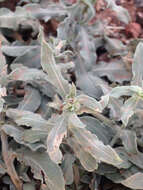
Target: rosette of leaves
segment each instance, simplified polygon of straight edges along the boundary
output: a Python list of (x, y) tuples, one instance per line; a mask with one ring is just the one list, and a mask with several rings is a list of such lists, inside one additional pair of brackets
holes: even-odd
[[(41, 44), (41, 64), (44, 70), (48, 75), (41, 71), (24, 67), (17, 68), (7, 75), (6, 70), (6, 63), (3, 55), (1, 54), (3, 62), (1, 62), (1, 81), (2, 87), (10, 80), (19, 80), (26, 81), (30, 79), (33, 80), (41, 77), (50, 82), (55, 88), (58, 95), (55, 101), (50, 104), (57, 109), (57, 114), (55, 114), (48, 120), (43, 119), (39, 114), (24, 110), (19, 108), (15, 109), (10, 108), (2, 111), (4, 118), (2, 118), (1, 131), (2, 151), (3, 159), (5, 164), (3, 168), (3, 174), (7, 173), (10, 177), (12, 182), (18, 190), (26, 189), (28, 185), (33, 188), (36, 186), (35, 182), (29, 183), (27, 172), (29, 165), (30, 167), (35, 179), (41, 180), (41, 189), (54, 189), (65, 190), (65, 184), (71, 184), (74, 180), (69, 180), (65, 182), (64, 178), (65, 174), (58, 165), (63, 159), (63, 155), (59, 145), (67, 144), (72, 150), (83, 166), (88, 171), (94, 171), (97, 167), (99, 162), (104, 162), (113, 165), (118, 168), (122, 167), (122, 160), (116, 152), (111, 146), (105, 144), (94, 134), (87, 129), (85, 124), (80, 120), (79, 116), (85, 112), (93, 115), (103, 110), (107, 102), (104, 98), (100, 101), (86, 95), (82, 94), (77, 95), (76, 88), (72, 83), (72, 85), (63, 77), (61, 68), (55, 61), (55, 56), (60, 55), (55, 53), (55, 50), (52, 50), (49, 44), (45, 40), (42, 30), (40, 34)], [(14, 166), (15, 158), (20, 164), (20, 168)], [(20, 76), (16, 71), (21, 69)], [(9, 121), (5, 120), (5, 113), (8, 119)], [(64, 157), (66, 164), (67, 160), (66, 157)], [(22, 73), (26, 69), (26, 74)], [(75, 162), (72, 158), (71, 163)], [(63, 171), (67, 172), (63, 167)]]
[[(84, 167), (90, 171), (92, 171), (98, 166), (95, 163), (102, 161), (115, 166), (119, 168), (122, 163), (122, 161), (118, 156), (114, 150), (109, 146), (105, 146), (97, 137), (97, 136), (88, 131), (85, 127), (85, 125), (78, 116), (85, 112), (93, 114), (97, 112), (102, 112), (103, 108), (103, 104), (95, 99), (83, 94), (76, 95), (76, 88), (73, 84), (69, 84), (63, 77), (55, 62), (52, 49), (46, 41), (45, 41), (43, 33), (41, 29), (40, 35), (41, 45), (41, 62), (43, 69), (48, 75), (52, 83), (56, 88), (58, 93), (60, 96), (58, 103), (51, 103), (58, 108), (60, 108), (61, 114), (56, 116), (55, 117), (55, 124), (49, 133), (47, 139), (47, 151), (51, 158), (55, 163), (60, 163), (62, 159), (62, 153), (59, 147), (63, 140), (70, 144), (74, 151), (76, 155), (79, 159)], [(84, 159), (83, 155), (85, 155), (85, 158), (90, 158), (90, 161), (86, 162)]]

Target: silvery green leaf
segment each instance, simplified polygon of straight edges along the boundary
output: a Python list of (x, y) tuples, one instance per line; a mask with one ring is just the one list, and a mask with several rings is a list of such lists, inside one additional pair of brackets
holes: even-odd
[(102, 141), (99, 140), (95, 134), (93, 134), (89, 131), (83, 128), (70, 127), (70, 130), (74, 138), (80, 146), (94, 158), (99, 162), (101, 161), (112, 165), (119, 168), (123, 161), (122, 160), (116, 152), (112, 147), (108, 145), (104, 145)]
[(134, 56), (134, 58), (132, 66), (133, 79), (132, 80), (132, 85), (136, 85), (142, 87), (143, 71), (143, 64), (142, 66), (143, 60), (142, 54), (143, 52), (143, 43), (141, 42), (137, 45), (136, 50)]
[(115, 119), (117, 121), (121, 120), (122, 109), (121, 111), (121, 109), (123, 105), (123, 100), (118, 99), (113, 97), (110, 97), (108, 103), (108, 108), (110, 108), (110, 117)]
[(5, 102), (4, 99), (0, 98), (0, 112), (2, 112), (4, 103)]
[(65, 184), (62, 172), (59, 166), (52, 161), (47, 153), (35, 152), (30, 151), (27, 149), (23, 149), (25, 150), (19, 151), (21, 150), (17, 151), (17, 158), (18, 160), (23, 162), (27, 165), (31, 167), (34, 174), (34, 176), (36, 179), (40, 179), (42, 184), (43, 184), (43, 176), (41, 172), (42, 171), (44, 175), (44, 180), (46, 184), (45, 184), (47, 189), (50, 190), (65, 190)]
[(95, 52), (96, 50), (95, 51), (94, 39), (93, 41), (92, 36), (90, 36), (88, 32), (86, 27), (80, 27), (78, 37), (78, 43), (79, 53), (82, 64), (84, 64), (84, 68), (86, 68), (86, 71), (90, 71), (93, 66), (96, 62), (97, 57)]
[(27, 183), (23, 184), (23, 190), (35, 190), (35, 185), (31, 183)]
[(69, 116), (68, 121), (68, 125), (71, 126), (77, 127), (80, 128), (85, 128), (86, 125), (80, 120), (76, 114), (77, 113), (71, 113)]
[[(31, 11), (33, 12), (31, 13), (33, 17), (40, 20), (45, 20), (43, 21), (47, 22), (53, 18), (58, 18), (58, 19), (62, 18), (61, 19), (68, 14), (67, 10), (59, 3), (57, 3), (53, 2), (55, 3), (50, 3), (45, 7), (44, 8), (40, 7), (35, 11)], [(29, 5), (30, 6), (27, 5), (26, 7), (32, 7), (32, 4), (31, 6)]]
[(25, 130), (23, 133), (23, 139), (25, 142), (32, 143), (38, 142), (44, 139), (46, 139), (47, 135), (48, 137), (48, 132), (44, 131), (43, 129), (43, 132), (41, 128), (41, 130), (34, 130), (28, 129), (30, 130)]
[(102, 110), (108, 105), (110, 98), (109, 100), (109, 95), (108, 94), (103, 96), (102, 96), (100, 101), (99, 102), (102, 108)]
[(137, 137), (135, 132), (133, 131), (132, 131), (125, 129), (126, 130), (122, 130), (120, 136), (121, 139), (127, 153), (128, 152), (130, 154), (138, 154), (137, 141)]
[(89, 96), (82, 94), (78, 96), (77, 97), (77, 101), (80, 103), (81, 107), (80, 105), (81, 112), (81, 114), (83, 109), (83, 112), (89, 113), (93, 113), (94, 115), (94, 112), (102, 112), (102, 108), (103, 108), (101, 104), (95, 99)]
[(5, 133), (11, 137), (13, 137), (16, 142), (20, 144), (24, 145), (31, 149), (32, 151), (36, 151), (41, 148), (42, 149), (46, 150), (44, 149), (46, 148), (44, 144), (40, 142), (35, 142), (37, 143), (32, 144), (28, 142), (24, 141), (24, 130), (21, 128), (19, 128), (15, 126), (7, 124), (6, 124), (2, 126), (2, 129)]
[(40, 34), (40, 38), (39, 36), (41, 43), (41, 64), (43, 68), (43, 70), (47, 72), (51, 82), (56, 87), (58, 92), (62, 97), (62, 98), (66, 98), (65, 97), (69, 92), (70, 85), (69, 85), (68, 81), (65, 80), (62, 75), (61, 72), (55, 62), (55, 61), (52, 49), (51, 48), (47, 42), (45, 41), (44, 36), (42, 29), (41, 28)]
[(118, 60), (117, 59), (110, 62), (106, 62), (102, 61), (97, 64), (92, 71), (96, 76), (102, 77), (107, 76), (109, 80), (113, 82), (117, 82), (122, 84), (125, 81), (130, 81), (131, 79), (131, 73), (128, 71), (127, 70), (123, 62), (124, 61)]
[(92, 133), (96, 135), (100, 141), (102, 141), (105, 145), (109, 144), (109, 143), (115, 134), (115, 130), (110, 127), (103, 124), (102, 122), (95, 118), (90, 116), (83, 116), (79, 118), (81, 119), (80, 120), (84, 123), (82, 124), (86, 125), (86, 129), (90, 131)]
[(138, 86), (120, 86), (113, 88), (109, 94), (109, 96), (116, 98), (118, 98), (122, 96), (132, 96), (136, 94), (142, 94), (143, 92), (142, 88), (141, 88)]
[[(140, 101), (140, 97), (136, 96), (134, 96), (130, 98), (126, 101), (121, 109), (122, 109), (122, 113), (121, 118), (122, 121), (125, 126), (128, 124), (129, 119), (135, 112), (139, 103), (141, 103)], [(143, 105), (143, 100), (142, 103)]]
[(16, 109), (8, 109), (6, 112), (7, 117), (8, 117), (14, 120), (18, 125), (22, 125), (30, 127), (32, 127), (32, 130), (42, 130), (40, 129), (47, 131), (47, 132), (50, 131), (53, 126), (53, 125), (52, 121), (51, 124), (48, 119), (48, 121), (42, 118), (39, 114), (33, 113), (29, 111), (25, 111)]
[(52, 160), (56, 163), (60, 163), (62, 159), (62, 154), (59, 148), (60, 144), (61, 144), (63, 139), (67, 134), (67, 116), (64, 114), (61, 115), (56, 117), (55, 118), (55, 123), (53, 127), (49, 133), (47, 139), (47, 151), (51, 159)]
[(34, 68), (30, 68), (23, 66), (19, 66), (14, 69), (13, 70), (9, 75), (9, 79), (14, 80), (30, 81), (31, 80), (47, 80), (45, 81), (50, 82), (50, 80), (48, 76), (42, 71)]
[(67, 141), (69, 145), (70, 145), (74, 152), (76, 156), (80, 161), (82, 165), (87, 171), (91, 172), (95, 170), (96, 168), (97, 170), (98, 164), (96, 160), (90, 153), (85, 150), (84, 151), (84, 147), (80, 146), (81, 145), (77, 143), (75, 138), (71, 137), (73, 138), (68, 138)]
[[(28, 48), (30, 47), (26, 46), (27, 50), (23, 53), (22, 51), (22, 55), (16, 57), (12, 63), (12, 65), (15, 64), (19, 64), (19, 63), (29, 68), (36, 68), (40, 69), (41, 68), (40, 59), (40, 55), (41, 47), (37, 45), (34, 45), (33, 48)], [(16, 49), (13, 55), (11, 51), (12, 56), (18, 52), (20, 48), (20, 45), (19, 47), (18, 45), (17, 50)], [(12, 46), (11, 49), (13, 48), (13, 49), (16, 47)], [(22, 47), (24, 47), (23, 45)]]
[(25, 19), (29, 19), (33, 17), (31, 16), (29, 11), (28, 11), (23, 7), (16, 7), (16, 8), (15, 12), (13, 12), (6, 8), (1, 8), (0, 11), (0, 27), (2, 28), (4, 28), (15, 29), (13, 30), (17, 29), (19, 23)]
[[(76, 86), (86, 94), (91, 97), (99, 99), (103, 94), (103, 91), (108, 91), (108, 87), (106, 83), (101, 79), (99, 77), (95, 76), (90, 72), (82, 71), (86, 69), (85, 68), (84, 69), (83, 64), (77, 61), (76, 73), (76, 77), (77, 81), (76, 82)], [(103, 86), (103, 90), (102, 88)]]
[(63, 161), (61, 165), (64, 176), (64, 177), (66, 184), (66, 185), (70, 185), (72, 184), (74, 180), (73, 167), (72, 167), (75, 160), (75, 158), (72, 154), (68, 153), (67, 152), (64, 156), (64, 157)]
[(17, 109), (22, 110), (34, 112), (38, 109), (41, 103), (41, 95), (38, 89), (34, 88), (31, 88), (33, 87), (27, 85), (25, 88), (25, 93), (24, 98), (19, 104), (17, 108)]
[(1, 85), (5, 84), (5, 82), (7, 78), (7, 66), (5, 57), (2, 52), (2, 48), (0, 46), (0, 83)]
[(2, 47), (2, 51), (5, 55), (13, 57), (18, 57), (22, 56), (30, 51), (35, 50), (33, 49), (40, 47), (38, 46), (8, 46), (6, 45)]
[(143, 186), (143, 173), (139, 172), (137, 173), (136, 173), (133, 175), (132, 175), (126, 179), (121, 182), (121, 183), (127, 187), (131, 188), (132, 189), (138, 189), (142, 190)]

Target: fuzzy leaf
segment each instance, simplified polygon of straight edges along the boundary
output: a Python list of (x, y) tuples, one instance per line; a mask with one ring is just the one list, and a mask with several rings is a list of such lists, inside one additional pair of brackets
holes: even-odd
[(108, 106), (110, 109), (110, 117), (113, 118), (118, 121), (121, 120), (122, 110), (121, 109), (123, 105), (123, 101), (119, 99), (111, 97), (110, 97), (108, 102)]
[(93, 134), (89, 131), (85, 129), (77, 128), (70, 126), (70, 131), (72, 132), (73, 136), (76, 140), (79, 145), (94, 158), (99, 162), (101, 161), (115, 166), (120, 168), (121, 163), (122, 165), (122, 161), (121, 159), (118, 155), (115, 150), (108, 145), (104, 145), (102, 141), (99, 140), (95, 134)]
[(14, 120), (18, 125), (22, 125), (30, 127), (32, 127), (32, 130), (40, 130), (42, 129), (46, 131), (50, 131), (50, 130), (53, 126), (53, 124), (48, 121), (44, 119), (38, 114), (27, 111), (20, 110), (16, 109), (9, 109), (6, 111), (6, 115), (10, 118)]
[[(51, 19), (53, 18), (57, 18), (57, 17), (59, 18), (67, 15), (68, 12), (67, 11), (64, 6), (63, 6), (59, 3), (55, 3), (51, 4), (53, 3), (49, 4), (49, 2), (47, 6), (43, 8), (39, 7), (39, 9), (37, 6), (37, 10), (33, 11), (35, 10), (32, 11), (32, 16), (37, 19), (41, 20), (45, 20), (43, 21), (47, 22)], [(31, 6), (33, 5), (29, 6), (26, 6), (26, 8), (30, 9), (28, 8), (30, 8), (34, 9), (35, 8)]]
[(83, 112), (89, 113), (93, 113), (94, 115), (94, 112), (102, 112), (102, 107), (100, 103), (101, 102), (99, 102), (95, 99), (89, 96), (83, 94), (78, 96), (77, 95), (77, 100), (81, 105), (81, 113), (83, 108)]
[(37, 80), (43, 80), (41, 79), (48, 81), (46, 82), (50, 82), (49, 77), (42, 71), (37, 69), (25, 67), (26, 66), (21, 66), (16, 68), (10, 73), (9, 78), (13, 80), (20, 80), (24, 81)]
[[(27, 47), (29, 50), (27, 51), (26, 49), (26, 51), (23, 55), (23, 52), (22, 55), (21, 55), (16, 58), (15, 59), (12, 64), (16, 64), (16, 63), (20, 64), (18, 63), (22, 64), (27, 67), (32, 68), (36, 68), (40, 69), (41, 68), (40, 59), (40, 53), (41, 49), (40, 46), (33, 46), (33, 48), (31, 48), (29, 49), (29, 47), (29, 46)], [(13, 47), (14, 49), (14, 46)]]
[(143, 186), (143, 173), (138, 172), (138, 173), (135, 174), (129, 177), (125, 180), (121, 182), (121, 183), (127, 187), (131, 188), (132, 189), (138, 189), (142, 190)]
[(3, 109), (4, 103), (5, 102), (4, 99), (0, 98), (0, 113), (1, 113)]
[(16, 8), (15, 12), (13, 12), (6, 8), (1, 8), (0, 11), (0, 26), (1, 28), (5, 28), (14, 29), (14, 30), (17, 29), (19, 23), (23, 21), (25, 19), (29, 19), (33, 17), (29, 14), (31, 13), (29, 12), (23, 7), (16, 7)]
[(82, 60), (82, 64), (84, 64), (84, 68), (86, 68), (86, 71), (90, 71), (93, 66), (96, 62), (97, 57), (95, 52), (95, 48), (94, 41), (93, 41), (91, 36), (89, 36), (89, 35), (86, 28), (84, 27), (80, 27), (79, 34), (78, 33), (79, 37), (79, 41), (78, 44), (80, 51), (79, 50), (80, 56), (80, 57)]
[[(80, 62), (76, 63), (79, 64), (78, 67), (81, 67), (81, 68), (80, 69), (76, 68), (76, 72), (77, 72), (76, 75), (77, 81), (76, 86), (80, 89), (86, 94), (91, 97), (99, 99), (103, 94), (103, 92), (102, 87), (106, 89), (107, 88), (109, 87), (104, 82), (103, 80), (98, 77), (93, 75), (90, 71), (90, 73), (85, 71), (86, 72), (82, 72), (82, 70), (85, 69), (80, 66), (80, 65)], [(78, 73), (77, 71), (78, 70)]]
[(8, 135), (11, 137), (13, 137), (16, 142), (20, 144), (24, 145), (31, 149), (33, 151), (37, 151), (38, 149), (42, 149), (42, 150), (46, 148), (45, 145), (40, 142), (38, 142), (34, 144), (32, 144), (28, 142), (24, 141), (24, 132), (22, 128), (19, 128), (12, 125), (11, 125), (6, 124), (2, 126), (2, 130)]
[(57, 88), (58, 92), (62, 97), (62, 98), (66, 98), (65, 97), (69, 92), (70, 85), (68, 83), (63, 77), (60, 70), (59, 69), (55, 62), (54, 56), (52, 50), (47, 42), (45, 41), (43, 31), (42, 33), (42, 28), (40, 33), (41, 47), (41, 62), (43, 69), (43, 70), (47, 72), (50, 79), (53, 85)]
[(53, 162), (49, 157), (47, 153), (36, 152), (32, 152), (26, 149), (20, 152), (19, 150), (17, 153), (17, 158), (21, 161), (23, 161), (26, 165), (31, 166), (33, 172), (36, 179), (40, 179), (42, 182), (43, 178), (41, 171), (44, 173), (44, 178), (46, 183), (47, 189), (51, 190), (55, 189), (56, 190), (65, 190), (65, 184), (61, 169), (60, 168), (60, 167)]
[(124, 104), (122, 108), (122, 112), (123, 110), (121, 117), (121, 119), (125, 126), (127, 125), (130, 117), (135, 113), (139, 103), (142, 103), (143, 106), (143, 101), (140, 101), (140, 97), (136, 96), (132, 96), (134, 97), (129, 98)]
[(71, 113), (73, 114), (70, 114), (68, 121), (68, 124), (75, 127), (81, 128), (85, 128), (85, 124), (81, 121), (75, 113)]
[(84, 147), (80, 146), (81, 145), (77, 143), (75, 138), (72, 137), (72, 138), (67, 139), (68, 144), (70, 145), (74, 152), (76, 156), (80, 161), (82, 165), (86, 170), (90, 172), (94, 171), (98, 167), (96, 159), (88, 152), (84, 150)]
[(120, 136), (121, 139), (127, 153), (128, 152), (130, 154), (136, 154), (138, 153), (137, 142), (137, 137), (135, 132), (134, 131), (126, 130), (122, 130)]
[(141, 88), (137, 86), (120, 86), (122, 87), (118, 86), (120, 87), (116, 87), (112, 89), (109, 95), (112, 97), (117, 98), (121, 97), (122, 96), (132, 96), (136, 94), (140, 94), (141, 93), (142, 95), (143, 91), (142, 88)]
[(123, 62), (116, 60), (108, 63), (106, 62), (101, 62), (96, 65), (92, 72), (97, 76), (102, 77), (107, 76), (110, 81), (115, 82), (115, 81), (121, 83), (124, 81), (130, 81), (131, 77), (131, 73), (127, 71), (123, 63)]
[(64, 155), (64, 159), (62, 163), (62, 165), (61, 165), (65, 180), (66, 184), (67, 185), (71, 185), (73, 182), (74, 178), (73, 171), (73, 167), (72, 166), (75, 160), (75, 157), (71, 154), (68, 153)]
[(0, 83), (2, 86), (4, 82), (4, 85), (7, 77), (7, 68), (5, 56), (3, 55), (1, 47), (1, 43), (0, 45)]
[(25, 142), (32, 143), (39, 142), (41, 140), (46, 139), (46, 138), (48, 134), (47, 132), (43, 130), (44, 131), (40, 130), (25, 130), (23, 133), (23, 139)]
[(18, 57), (23, 55), (27, 53), (33, 49), (38, 48), (38, 46), (8, 46), (6, 45), (2, 47), (2, 51), (5, 55), (13, 57)]
[(143, 49), (143, 44), (141, 41), (137, 46), (134, 56), (134, 60), (132, 66), (133, 79), (132, 80), (132, 85), (136, 85), (142, 87), (143, 71), (143, 64), (142, 66), (143, 60), (143, 55), (142, 57)]
[(41, 96), (38, 90), (29, 86), (26, 86), (25, 91), (25, 93), (23, 101), (19, 102), (21, 103), (19, 104), (17, 109), (22, 110), (24, 110), (34, 112), (38, 109), (41, 103)]
[(106, 144), (110, 144), (109, 143), (114, 135), (115, 135), (115, 131), (111, 128), (107, 126), (106, 126), (100, 121), (93, 117), (89, 116), (84, 116), (80, 117), (80, 120), (86, 125), (86, 129), (90, 131), (92, 133), (96, 135), (100, 141), (101, 141), (105, 144), (108, 145)]
[(59, 148), (60, 144), (61, 144), (64, 137), (66, 136), (67, 132), (67, 119), (66, 115), (62, 114), (64, 115), (58, 116), (55, 118), (55, 124), (51, 130), (47, 138), (47, 151), (51, 159), (56, 163), (60, 163), (62, 158), (62, 154)]

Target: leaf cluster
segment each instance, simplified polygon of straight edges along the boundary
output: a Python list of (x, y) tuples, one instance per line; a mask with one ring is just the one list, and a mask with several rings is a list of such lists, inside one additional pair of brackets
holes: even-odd
[[(125, 186), (125, 188), (138, 189), (142, 189), (143, 185), (143, 145), (142, 141), (143, 137), (142, 129), (143, 85), (142, 81), (143, 75), (142, 62), (143, 42), (138, 43), (135, 54), (118, 39), (111, 38), (108, 34), (108, 26), (102, 20), (91, 21), (96, 17), (96, 12), (94, 7), (95, 2), (91, 0), (80, 0), (72, 4), (63, 0), (56, 3), (47, 3), (47, 1), (28, 1), (22, 0), (16, 8), (15, 13), (6, 8), (0, 8), (0, 38), (1, 42), (0, 53), (0, 132), (1, 140), (0, 175), (2, 183), (11, 190), (13, 189), (22, 190), (68, 190), (77, 189), (82, 190), (85, 186), (92, 190), (96, 190), (102, 181), (102, 175), (115, 183), (119, 183)], [(105, 0), (106, 4), (106, 8), (110, 8), (115, 12), (118, 19), (125, 24), (130, 23), (130, 17), (128, 11), (124, 8), (115, 4), (113, 0)], [(132, 72), (128, 71), (124, 63), (124, 59), (130, 51), (132, 54), (133, 61), (132, 68)], [(104, 48), (112, 62), (98, 61), (100, 48)], [(56, 37), (52, 30), (46, 34), (45, 27), (48, 23), (56, 22)]]

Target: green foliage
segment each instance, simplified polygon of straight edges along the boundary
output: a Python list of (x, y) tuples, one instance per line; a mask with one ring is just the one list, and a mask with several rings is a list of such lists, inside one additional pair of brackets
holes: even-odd
[[(85, 180), (92, 190), (95, 190), (98, 184), (92, 184), (91, 181), (97, 182), (96, 178), (103, 175), (107, 178), (116, 183), (122, 184), (128, 188), (135, 189), (142, 189), (143, 185), (143, 156), (142, 149), (143, 145), (142, 141), (143, 137), (141, 128), (137, 127), (142, 124), (143, 92), (142, 80), (143, 76), (142, 62), (143, 43), (141, 42), (137, 45), (132, 66), (132, 73), (126, 70), (123, 64), (123, 56), (127, 55), (129, 49), (118, 39), (111, 38), (106, 31), (106, 26), (104, 22), (97, 21), (92, 24), (90, 23), (96, 15), (94, 7), (95, 2), (87, 0), (80, 0), (71, 5), (63, 0), (58, 3), (52, 3), (47, 5), (45, 1), (20, 1), (19, 4), (28, 3), (26, 5), (17, 7), (14, 13), (6, 8), (0, 8), (0, 24), (1, 34), (8, 39), (1, 42), (2, 46), (0, 49), (0, 126), (1, 144), (0, 171), (2, 183), (7, 176), (10, 189), (22, 190), (39, 188), (41, 190), (57, 190), (82, 189), (82, 182)], [(131, 20), (129, 14), (125, 8), (116, 5), (114, 1), (107, 1), (107, 6), (116, 12), (118, 19), (126, 24)], [(45, 23), (55, 20), (60, 23), (57, 28), (57, 37), (45, 33)], [(98, 56), (98, 48), (103, 47), (107, 50), (108, 56), (113, 58), (110, 64), (105, 62), (100, 62), (96, 64)], [(27, 28), (32, 30), (30, 39), (24, 41), (24, 36), (20, 36), (18, 32), (22, 24)], [(86, 174), (92, 174), (93, 179), (89, 182), (86, 178)], [(14, 38), (13, 34), (18, 35), (14, 41), (10, 43), (9, 38)], [(140, 124), (135, 124), (137, 119)], [(117, 56), (121, 58), (117, 62)], [(125, 81), (129, 85), (123, 85)], [(106, 80), (102, 78), (107, 76)]]

